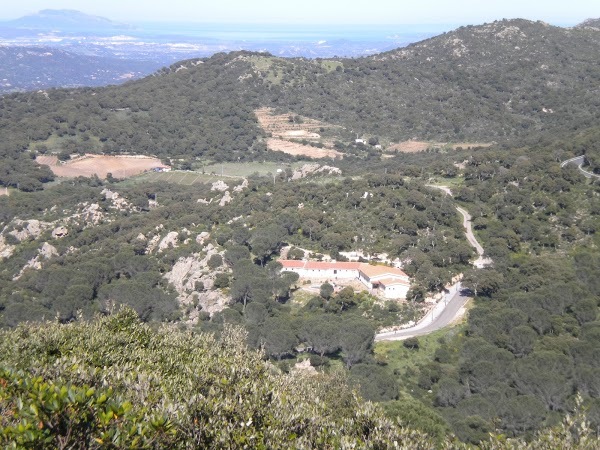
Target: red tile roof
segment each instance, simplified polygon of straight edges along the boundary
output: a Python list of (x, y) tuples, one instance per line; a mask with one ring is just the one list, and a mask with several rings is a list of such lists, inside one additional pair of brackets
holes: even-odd
[(279, 261), (282, 265), (284, 269), (287, 268), (303, 268), (305, 264), (305, 261), (297, 260), (279, 260)]
[(279, 260), (284, 269), (287, 268), (294, 268), (312, 270), (331, 270), (335, 269), (342, 270), (359, 270), (369, 278), (385, 275), (389, 275), (391, 277), (396, 277), (409, 278), (401, 269), (382, 265), (373, 265), (365, 263), (353, 262), (329, 262), (311, 261), (289, 260)]
[(365, 263), (361, 263), (359, 269), (360, 271), (368, 277), (371, 278), (384, 275), (389, 275), (393, 277), (408, 277), (402, 270), (394, 267), (385, 266), (381, 265), (372, 265)]
[(410, 284), (408, 281), (396, 278), (384, 278), (376, 281), (376, 282), (385, 286), (397, 285), (401, 285), (410, 286)]

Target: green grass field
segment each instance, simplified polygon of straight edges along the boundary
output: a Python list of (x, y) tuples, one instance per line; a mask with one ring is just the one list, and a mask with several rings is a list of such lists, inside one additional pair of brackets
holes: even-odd
[(148, 172), (138, 176), (131, 178), (127, 181), (135, 183), (152, 182), (171, 183), (185, 185), (190, 185), (205, 183), (211, 183), (221, 179), (226, 180), (226, 178), (214, 175), (206, 174), (202, 174), (201, 172), (187, 171), (173, 171), (169, 172)]
[(375, 348), (375, 354), (377, 358), (386, 362), (391, 369), (404, 374), (408, 368), (414, 369), (419, 365), (426, 363), (433, 360), (435, 352), (441, 345), (440, 338), (444, 338), (450, 340), (464, 329), (462, 324), (450, 328), (446, 328), (430, 334), (418, 337), (419, 343), (419, 349), (409, 349), (403, 346), (403, 341), (384, 341), (376, 343)]
[(268, 161), (264, 162), (227, 163), (209, 165), (204, 167), (204, 172), (208, 174), (213, 173), (217, 175), (222, 175), (232, 177), (247, 177), (253, 174), (257, 173), (260, 175), (275, 174), (279, 168), (280, 169), (295, 168), (305, 163), (282, 163)]
[(232, 163), (214, 164), (203, 167), (203, 170), (187, 171), (155, 172), (148, 172), (129, 179), (124, 183), (161, 182), (172, 183), (186, 185), (192, 185), (202, 183), (212, 183), (219, 180), (223, 180), (228, 184), (238, 184), (238, 181), (249, 176), (254, 174), (265, 175), (277, 173), (278, 168), (284, 170), (288, 168), (294, 168), (302, 163), (286, 164), (271, 162), (252, 162), (250, 163)]

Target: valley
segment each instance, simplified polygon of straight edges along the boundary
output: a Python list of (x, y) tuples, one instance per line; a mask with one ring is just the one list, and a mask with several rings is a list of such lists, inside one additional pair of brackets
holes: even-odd
[[(120, 439), (120, 446), (217, 447), (224, 442), (240, 442), (239, 447), (324, 448), (362, 447), (391, 448), (399, 441), (407, 448), (532, 448), (544, 441), (552, 448), (595, 448), (600, 420), (599, 369), (600, 161), (598, 30), (592, 26), (563, 28), (517, 19), (460, 28), (398, 49), (359, 58), (282, 58), (261, 52), (239, 51), (180, 61), (145, 78), (117, 86), (55, 89), (8, 94), (0, 99), (0, 229), (0, 391), (16, 415), (0, 419), (1, 443), (28, 437), (15, 423), (27, 423), (34, 440), (55, 428), (37, 424), (83, 420), (98, 439)], [(45, 397), (64, 388), (73, 394), (59, 397), (65, 416), (43, 409)]]

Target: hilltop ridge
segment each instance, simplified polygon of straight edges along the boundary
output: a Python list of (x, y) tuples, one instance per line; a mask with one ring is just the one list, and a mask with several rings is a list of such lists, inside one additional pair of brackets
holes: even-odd
[(576, 28), (592, 28), (600, 30), (600, 18), (589, 18), (577, 25)]

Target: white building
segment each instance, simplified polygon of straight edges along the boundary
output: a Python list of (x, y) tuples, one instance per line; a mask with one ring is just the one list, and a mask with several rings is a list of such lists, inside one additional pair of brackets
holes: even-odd
[(403, 271), (397, 268), (380, 265), (373, 265), (365, 263), (353, 262), (326, 262), (291, 260), (279, 260), (283, 267), (281, 271), (288, 271), (296, 273), (302, 278), (312, 278), (332, 280), (348, 280), (357, 279), (362, 283), (371, 291), (386, 298), (395, 299), (405, 299), (410, 286), (410, 279)]

